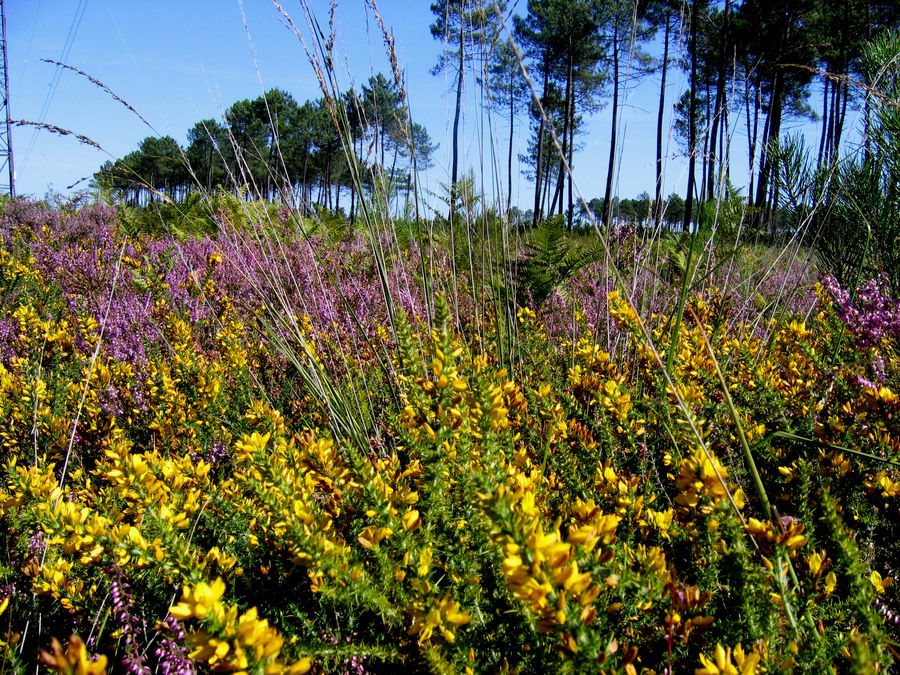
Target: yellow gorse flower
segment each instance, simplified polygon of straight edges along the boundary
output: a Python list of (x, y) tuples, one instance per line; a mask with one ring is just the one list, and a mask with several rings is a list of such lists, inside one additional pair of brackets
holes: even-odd
[(55, 637), (51, 639), (51, 652), (39, 651), (39, 659), (43, 665), (63, 675), (106, 675), (107, 656), (102, 655), (93, 660), (88, 653), (83, 640), (76, 635), (72, 635), (64, 651), (59, 641)]
[(215, 671), (242, 673), (247, 671), (251, 664), (263, 667), (267, 675), (286, 673), (301, 675), (311, 668), (310, 658), (303, 658), (289, 666), (278, 661), (277, 657), (285, 642), (278, 631), (270, 626), (267, 619), (259, 617), (257, 608), (253, 607), (239, 615), (237, 607), (225, 604), (221, 600), (226, 589), (224, 581), (219, 577), (209, 584), (202, 582), (183, 590), (182, 601), (170, 609), (170, 614), (180, 621), (198, 618), (205, 629), (193, 632), (189, 637), (194, 646), (189, 658), (208, 663)]
[(717, 644), (712, 659), (703, 654), (699, 655), (702, 667), (695, 670), (695, 675), (756, 675), (762, 655), (755, 651), (746, 654), (740, 644), (736, 645), (733, 650), (729, 648), (723, 648), (721, 644)]
[(623, 299), (619, 290), (614, 290), (607, 295), (610, 314), (620, 327), (632, 327), (637, 326), (638, 318), (630, 303), (627, 300)]
[(886, 588), (890, 585), (893, 580), (891, 577), (885, 578), (877, 571), (873, 571), (870, 576), (870, 581), (877, 594), (881, 594), (884, 593)]
[(210, 585), (204, 582), (197, 583), (193, 588), (187, 587), (183, 589), (181, 602), (170, 608), (170, 613), (179, 620), (185, 620), (189, 618), (203, 619), (217, 605), (224, 594), (226, 589), (224, 581), (220, 578), (216, 578)]

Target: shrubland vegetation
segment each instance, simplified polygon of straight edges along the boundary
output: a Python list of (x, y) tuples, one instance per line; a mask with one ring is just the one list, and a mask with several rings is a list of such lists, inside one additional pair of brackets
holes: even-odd
[[(613, 57), (659, 25), (672, 34), (675, 8), (660, 4), (652, 15), (587, 3), (532, 3), (514, 28), (545, 114), (535, 116), (535, 206), (529, 214), (486, 200), (456, 156), (441, 215), (425, 218), (415, 174), (431, 142), (406, 116), (401, 78), (373, 77), (359, 95), (342, 91), (329, 67), (332, 43), (310, 36), (323, 98), (301, 107), (280, 90), (230, 107), (223, 127), (201, 122), (183, 154), (169, 141), (104, 167), (98, 179), (111, 199), (56, 204), (7, 199), (0, 215), (0, 542), (0, 652), (4, 672), (32, 672), (37, 662), (60, 673), (551, 672), (665, 673), (890, 672), (900, 655), (900, 584), (893, 583), (900, 551), (900, 318), (896, 179), (900, 146), (895, 69), (900, 40), (891, 33), (828, 59), (833, 76), (865, 67), (872, 144), (861, 157), (838, 158), (840, 121), (832, 120), (817, 159), (789, 138), (768, 144), (757, 189), (742, 197), (712, 164), (724, 132), (710, 129), (705, 187), (683, 204), (689, 231), (669, 232), (658, 196), (630, 200), (634, 219), (615, 219), (612, 193), (577, 210), (594, 228), (576, 228), (571, 162), (585, 83), (599, 72), (545, 37), (561, 18), (612, 32)], [(499, 19), (485, 9), (438, 1), (434, 33), (447, 37), (441, 68), (455, 69), (457, 88), (477, 62), (510, 83), (515, 53), (505, 53), (508, 71), (479, 57)], [(725, 45), (741, 22), (763, 22), (761, 2), (717, 9), (695, 2), (685, 20), (693, 84), (706, 83), (710, 109), (728, 104), (715, 67), (700, 80), (700, 46)], [(803, 97), (770, 54), (745, 82), (769, 121), (765, 135), (780, 139), (776, 117)], [(854, 84), (838, 76), (827, 94), (828, 111), (840, 111)], [(696, 147), (698, 102), (687, 101), (687, 139)], [(387, 112), (366, 107), (375, 88), (393, 95)], [(502, 109), (514, 118), (522, 92), (511, 84)]]

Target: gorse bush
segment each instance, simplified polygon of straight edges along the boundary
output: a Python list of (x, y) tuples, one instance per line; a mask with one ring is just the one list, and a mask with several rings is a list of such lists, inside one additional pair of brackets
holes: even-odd
[[(145, 672), (802, 672), (887, 670), (897, 642), (900, 477), (900, 355), (894, 329), (874, 331), (867, 312), (897, 310), (889, 295), (861, 292), (857, 306), (830, 281), (811, 314), (754, 324), (741, 296), (708, 289), (688, 297), (680, 330), (668, 318), (675, 299), (670, 287), (644, 333), (633, 309), (612, 281), (597, 281), (600, 261), (568, 273), (569, 291), (512, 317), (478, 306), (461, 283), (457, 308), (446, 294), (418, 295), (407, 282), (427, 257), (440, 286), (450, 289), (451, 259), (411, 245), (386, 259), (387, 280), (398, 303), (391, 324), (368, 247), (353, 234), (330, 256), (308, 246), (310, 238), (224, 221), (215, 237), (128, 239), (112, 208), (95, 207), (62, 214), (33, 203), (11, 202), (3, 214), (0, 433), (5, 457), (0, 481), (2, 658), (8, 672), (32, 670), (36, 652), (49, 669), (68, 673)], [(652, 352), (654, 344), (675, 346), (668, 372)], [(649, 297), (654, 275), (636, 269), (634, 287)], [(275, 321), (272, 314), (304, 302), (308, 313)], [(640, 234), (630, 233), (621, 250), (640, 246)]]

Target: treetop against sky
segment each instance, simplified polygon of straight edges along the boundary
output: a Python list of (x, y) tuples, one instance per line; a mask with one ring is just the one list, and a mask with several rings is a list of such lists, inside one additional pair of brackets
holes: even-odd
[[(301, 103), (322, 96), (302, 47), (273, 3), (212, 1), (139, 3), (99, 0), (8, 3), (7, 12), (11, 117), (15, 119), (49, 123), (91, 138), (103, 147), (102, 152), (72, 138), (24, 126), (13, 128), (18, 193), (41, 195), (49, 188), (58, 191), (84, 187), (103, 162), (126, 156), (147, 135), (171, 136), (184, 146), (188, 130), (202, 119), (219, 118), (237, 100), (252, 99), (277, 86)], [(377, 7), (386, 25), (393, 31), (399, 65), (404, 74), (412, 119), (425, 127), (438, 148), (423, 178), (427, 188), (437, 191), (450, 182), (457, 79), (451, 67), (432, 75), (441, 53), (454, 47), (433, 38), (429, 27), (436, 21), (427, 1), (383, 0)], [(630, 20), (616, 33), (619, 82), (612, 194), (625, 197), (654, 191), (656, 130), (664, 36), (659, 15), (644, 18), (642, 42), (629, 39)], [(477, 59), (467, 62), (462, 94), (459, 141), (459, 174), (485, 166), (485, 188), (491, 195), (507, 192), (508, 114), (495, 107), (488, 123), (484, 90), (476, 83)], [(604, 65), (592, 97), (570, 99), (577, 117), (573, 159), (576, 183), (586, 199), (604, 195), (609, 159), (613, 86), (611, 63)], [(345, 0), (337, 5), (337, 76), (344, 88), (361, 88), (372, 74), (392, 72), (372, 6), (361, 0)], [(664, 110), (664, 194), (686, 191), (687, 153), (673, 109), (690, 86), (688, 22), (682, 23), (679, 7), (670, 11), (669, 52)], [(534, 169), (526, 158), (536, 127), (524, 99), (517, 107), (513, 126), (512, 203), (528, 209), (534, 201)], [(733, 184), (748, 191), (746, 127), (741, 104), (732, 99), (728, 133), (730, 141)], [(152, 128), (84, 77), (41, 60), (62, 61), (101, 81), (129, 103), (148, 121)], [(540, 42), (521, 41), (535, 87), (541, 95)], [(798, 128), (816, 145), (822, 125), (787, 113), (780, 132)], [(299, 1), (282, 4), (301, 30), (307, 25)], [(327, 24), (330, 2), (312, 0), (308, 6), (322, 24)], [(530, 8), (522, 1), (507, 9), (509, 30), (515, 26), (514, 13), (524, 18)], [(845, 138), (859, 135), (851, 104), (842, 132)], [(743, 95), (744, 83), (728, 75), (729, 95)], [(821, 107), (822, 84), (813, 82), (811, 104)], [(601, 34), (611, 36), (610, 12), (603, 9)], [(492, 166), (500, 167), (496, 186)], [(609, 61), (609, 43), (601, 46)], [(760, 112), (760, 135), (765, 114)], [(711, 8), (723, 11), (724, 2)]]

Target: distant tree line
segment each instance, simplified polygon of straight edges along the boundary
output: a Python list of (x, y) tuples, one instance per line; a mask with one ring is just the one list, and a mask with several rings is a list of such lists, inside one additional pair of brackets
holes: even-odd
[[(138, 149), (115, 161), (107, 161), (94, 176), (98, 186), (117, 193), (128, 202), (142, 205), (164, 197), (179, 200), (194, 192), (210, 192), (220, 186), (249, 187), (248, 194), (267, 199), (281, 199), (309, 212), (315, 204), (334, 210), (341, 210), (343, 194), (352, 217), (357, 201), (341, 139), (322, 99), (299, 104), (288, 92), (274, 88), (256, 99), (237, 101), (226, 110), (221, 120), (208, 119), (197, 122), (187, 133), (187, 146), (182, 148), (174, 138), (149, 136), (140, 142)], [(347, 144), (355, 161), (374, 170), (359, 172), (371, 182), (375, 180), (395, 194), (411, 188), (414, 166), (420, 170), (431, 165), (435, 146), (424, 127), (416, 123), (407, 124), (397, 85), (380, 74), (370, 77), (360, 93), (348, 92), (343, 101), (347, 116)]]
[[(847, 131), (848, 111), (859, 110), (869, 130), (873, 130), (872, 98), (865, 94), (874, 81), (863, 62), (865, 44), (900, 24), (900, 4), (892, 0), (530, 0), (513, 15), (502, 0), (434, 0), (431, 33), (443, 46), (433, 72), (449, 78), (454, 102), (450, 153), (449, 218), (456, 214), (466, 170), (460, 166), (460, 132), (467, 87), (478, 86), (488, 104), (504, 121), (508, 131), (506, 209), (512, 206), (515, 127), (525, 119), (530, 140), (519, 159), (534, 189), (529, 205), (533, 224), (553, 214), (562, 214), (571, 228), (579, 214), (567, 166), (574, 169), (575, 151), (581, 147), (585, 116), (610, 106), (609, 153), (589, 170), (605, 172), (605, 188), (598, 216), (607, 225), (626, 204), (613, 196), (617, 163), (623, 150), (621, 116), (627, 93), (641, 78), (659, 74), (654, 171), (648, 176), (650, 219), (671, 222), (671, 200), (662, 196), (666, 118), (672, 113), (674, 138), (689, 163), (681, 229), (705, 216), (702, 204), (733, 197), (729, 149), (738, 129), (747, 149), (746, 183), (742, 187), (756, 227), (775, 229), (775, 208), (784, 201), (776, 164), (786, 120), (818, 118), (810, 99), (820, 95), (821, 132), (814, 157), (819, 168), (836, 165)], [(299, 104), (285, 91), (273, 89), (257, 99), (235, 102), (219, 120), (201, 120), (189, 132), (185, 149), (170, 137), (144, 139), (136, 151), (101, 168), (96, 181), (135, 202), (146, 202), (164, 195), (174, 198), (220, 185), (252, 185), (254, 194), (283, 199), (307, 209), (316, 204), (337, 210), (348, 199), (352, 216), (358, 198), (338, 133), (322, 100)], [(428, 167), (435, 147), (423, 126), (408, 123), (396, 83), (375, 74), (362, 89), (345, 95), (349, 159), (374, 170), (359, 173), (371, 182), (377, 179), (395, 196), (411, 189), (414, 167)], [(684, 71), (688, 84), (681, 94), (667, 99), (672, 68)], [(531, 88), (521, 72), (524, 64), (530, 74)]]
[[(747, 194), (757, 225), (775, 223), (771, 216), (779, 200), (772, 149), (782, 137), (783, 122), (791, 118), (816, 119), (809, 97), (819, 91), (822, 128), (816, 161), (823, 166), (837, 161), (849, 110), (861, 105), (868, 129), (872, 116), (866, 90), (872, 81), (862, 62), (865, 43), (899, 24), (900, 5), (893, 0), (528, 0), (525, 14), (504, 17), (506, 3), (475, 0), (436, 0), (431, 7), (436, 19), (431, 31), (445, 46), (436, 71), (453, 73), (457, 103), (453, 128), (453, 161), (455, 167), (459, 113), (467, 66), (477, 82), (488, 89), (493, 106), (509, 120), (508, 193), (512, 192), (512, 138), (516, 120), (524, 112), (528, 119), (530, 140), (523, 156), (524, 174), (534, 185), (532, 216), (535, 223), (552, 213), (564, 214), (571, 228), (577, 212), (572, 188), (563, 160), (572, 168), (584, 117), (607, 105), (611, 107), (610, 147), (606, 163), (606, 186), (600, 218), (606, 224), (614, 218), (616, 163), (621, 153), (621, 114), (626, 90), (639, 79), (658, 72), (660, 81), (653, 197), (654, 219), (662, 220), (663, 210), (664, 119), (674, 106), (676, 138), (688, 160), (688, 180), (682, 226), (698, 218), (699, 203), (724, 196), (730, 181), (729, 148), (737, 124), (743, 124), (749, 156)], [(680, 68), (687, 76), (687, 89), (673, 101), (666, 100), (671, 68)], [(512, 28), (513, 37), (530, 75), (534, 96), (522, 76), (519, 57), (507, 43), (502, 24)]]

